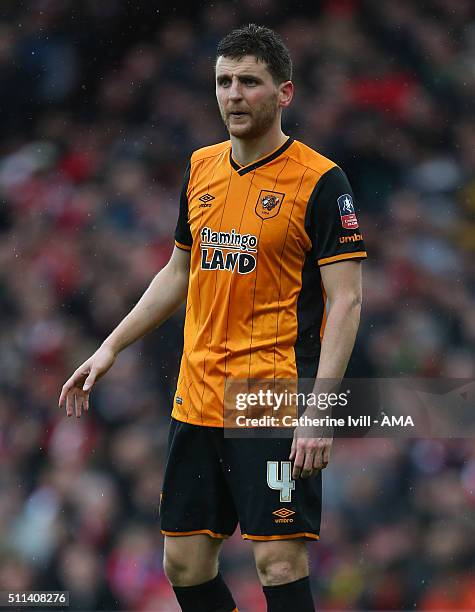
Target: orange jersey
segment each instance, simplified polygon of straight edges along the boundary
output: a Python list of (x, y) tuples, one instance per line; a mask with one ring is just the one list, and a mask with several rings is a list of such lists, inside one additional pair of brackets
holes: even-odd
[(225, 380), (230, 379), (296, 379), (298, 358), (318, 358), (324, 322), (325, 302), (319, 267), (343, 260), (367, 257), (355, 213), (351, 188), (345, 175), (336, 164), (298, 141), (288, 139), (286, 143), (264, 158), (242, 167), (233, 160), (230, 141), (203, 148), (193, 153), (185, 177), (175, 238), (176, 247), (192, 252), (184, 334), (184, 347), (172, 414), (175, 419), (198, 425), (222, 426)]

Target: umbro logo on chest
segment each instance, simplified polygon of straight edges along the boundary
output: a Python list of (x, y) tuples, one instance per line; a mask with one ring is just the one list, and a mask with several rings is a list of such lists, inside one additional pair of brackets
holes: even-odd
[(199, 199), (201, 203), (198, 208), (209, 208), (212, 206), (211, 201), (215, 199), (215, 196), (212, 195), (208, 193), (202, 195)]

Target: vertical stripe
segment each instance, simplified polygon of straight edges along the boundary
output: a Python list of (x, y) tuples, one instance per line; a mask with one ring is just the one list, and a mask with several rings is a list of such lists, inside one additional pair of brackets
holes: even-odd
[[(228, 336), (229, 318), (230, 296), (230, 290), (228, 293), (227, 313), (226, 318), (225, 341), (225, 347), (224, 345), (225, 353), (225, 380), (223, 394), (223, 404), (224, 402), (224, 393), (226, 384), (227, 374), (227, 344)], [(253, 183), (255, 176), (255, 171), (254, 171), (250, 180), (246, 197), (242, 210), (241, 217), (238, 228), (239, 233), (240, 233), (244, 216), (244, 213), (246, 209), (249, 196)], [(257, 262), (256, 267), (257, 269)]]
[[(258, 272), (258, 268), (259, 246), (256, 255), (256, 271), (254, 279), (253, 301), (252, 305), (251, 318), (251, 331), (249, 347), (249, 357), (248, 378), (251, 378), (252, 345), (253, 336), (254, 328), (254, 320), (255, 298)], [(286, 167), (290, 157), (287, 156), (281, 168), (277, 174), (275, 178), (273, 188), (271, 191), (274, 191), (280, 176)], [(264, 220), (261, 219), (261, 225), (259, 231), (258, 246), (259, 244), (262, 230), (263, 226)]]
[[(208, 352), (205, 356), (203, 362), (203, 372), (201, 381), (202, 385), (202, 389), (200, 405), (200, 419), (203, 424), (203, 400), (205, 388), (204, 380), (206, 372), (206, 360), (211, 350), (211, 345), (213, 333), (213, 308), (211, 308), (210, 313), (211, 324), (210, 335), (210, 339), (208, 345)], [(227, 203), (228, 199), (229, 189), (231, 182), (232, 175), (232, 171), (230, 171), (229, 176), (224, 203), (222, 211), (221, 218), (219, 225), (219, 230), (221, 230), (223, 218)], [(219, 271), (217, 269), (214, 274), (215, 280), (215, 286), (214, 297), (216, 294), (217, 283), (218, 275)]]
[[(189, 357), (195, 348), (198, 336), (196, 332), (192, 349), (186, 354), (186, 362), (188, 375), (191, 382), (190, 383), (187, 389), (188, 403), (188, 408), (186, 416), (186, 421), (188, 421), (189, 413), (192, 405), (190, 393), (190, 389), (193, 383), (193, 378), (190, 372), (189, 365)], [(198, 299), (199, 314), (198, 319), (198, 330), (201, 326), (201, 290), (200, 286), (199, 269), (197, 275)], [(216, 158), (212, 158), (215, 162), (212, 177), (208, 185), (208, 193), (211, 181), (214, 176), (217, 167)], [(206, 157), (197, 168), (196, 173), (203, 168)], [(200, 218), (201, 220), (205, 211), (201, 210)], [(192, 262), (190, 258), (190, 273), (191, 275)], [(196, 257), (196, 246), (192, 255)], [(193, 245), (197, 244), (193, 235)], [(196, 184), (196, 180), (193, 186), (193, 188)]]
[[(279, 290), (277, 308), (276, 333), (276, 337), (274, 345), (274, 381), (276, 377), (276, 345), (278, 341), (279, 327), (280, 301), (281, 292), (282, 276), (282, 270), (283, 256), (285, 249), (285, 245), (287, 241), (288, 234), (295, 203), (299, 195), (303, 180), (309, 168), (306, 168), (301, 177), (298, 189), (296, 194), (293, 200), (292, 208), (289, 217), (287, 228), (283, 245), (280, 257), (279, 278)], [(297, 307), (297, 301), (296, 304)]]

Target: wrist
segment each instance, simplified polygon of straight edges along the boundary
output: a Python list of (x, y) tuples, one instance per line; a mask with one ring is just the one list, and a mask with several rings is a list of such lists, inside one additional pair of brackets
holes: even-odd
[(100, 348), (104, 348), (109, 350), (116, 356), (118, 355), (121, 350), (121, 347), (112, 339), (108, 338), (102, 343)]

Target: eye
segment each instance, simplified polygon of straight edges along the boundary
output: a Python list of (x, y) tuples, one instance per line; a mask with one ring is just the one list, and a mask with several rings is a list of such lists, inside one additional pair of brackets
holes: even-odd
[(256, 85), (257, 83), (257, 81), (255, 79), (251, 78), (246, 78), (244, 79), (243, 80), (244, 84), (249, 85)]
[(218, 85), (222, 87), (228, 86), (230, 83), (230, 79), (226, 78), (222, 78), (218, 79)]

